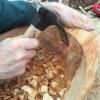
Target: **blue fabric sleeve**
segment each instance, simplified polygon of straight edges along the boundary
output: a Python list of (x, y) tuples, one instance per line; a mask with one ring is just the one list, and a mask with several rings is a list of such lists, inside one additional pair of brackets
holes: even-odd
[(24, 25), (29, 24), (31, 23), (33, 15), (34, 17), (36, 13), (36, 10), (33, 8), (31, 4), (24, 1), (12, 1), (4, 0), (0, 0), (0, 33), (1, 33), (10, 29)]

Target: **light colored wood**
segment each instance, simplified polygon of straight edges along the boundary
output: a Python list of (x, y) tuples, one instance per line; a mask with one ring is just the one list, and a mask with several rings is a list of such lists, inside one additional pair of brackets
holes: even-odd
[(96, 72), (97, 68), (98, 58), (98, 47), (97, 38), (95, 33), (84, 31), (86, 30), (71, 28), (73, 29), (68, 29), (67, 31), (74, 37), (77, 39), (77, 40), (81, 45), (83, 49), (84, 53), (86, 57), (87, 66), (82, 65), (77, 72), (72, 82), (71, 87), (68, 93), (66, 93), (65, 100), (82, 100), (87, 92), (88, 92), (89, 88), (90, 90), (94, 82)]
[(37, 36), (35, 35), (41, 32), (31, 24), (24, 34), (23, 37), (30, 38)]

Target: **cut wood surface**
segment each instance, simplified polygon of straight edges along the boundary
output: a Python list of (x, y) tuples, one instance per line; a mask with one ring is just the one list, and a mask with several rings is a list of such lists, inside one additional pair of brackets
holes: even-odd
[[(65, 98), (64, 100), (82, 100), (89, 89), (91, 89), (91, 87), (94, 81), (95, 77), (96, 69), (97, 69), (98, 55), (98, 46), (97, 42), (96, 35), (95, 33), (89, 32), (86, 31), (81, 29), (72, 28), (70, 29), (66, 29), (81, 45), (86, 58), (87, 66), (84, 66), (84, 63), (82, 62), (80, 67), (78, 71), (77, 71), (75, 76), (72, 81), (70, 90), (66, 93)], [(11, 30), (13, 31), (10, 31), (3, 35), (1, 35), (0, 40), (1, 40), (8, 37), (12, 37), (17, 35), (21, 35), (22, 34), (26, 31), (27, 27), (22, 27), (22, 28)]]
[(69, 33), (74, 37), (77, 39), (77, 40), (81, 45), (85, 54), (87, 63), (87, 69), (84, 65), (80, 67), (80, 68), (77, 72), (75, 77), (74, 78), (72, 83), (72, 87), (71, 87), (69, 92), (67, 93), (66, 94), (66, 99), (64, 100), (82, 100), (89, 89), (91, 89), (91, 87), (93, 84), (95, 77), (97, 67), (98, 59), (98, 47), (97, 38), (95, 33), (89, 32), (86, 31), (81, 29), (77, 29), (73, 28), (74, 29), (68, 29)]

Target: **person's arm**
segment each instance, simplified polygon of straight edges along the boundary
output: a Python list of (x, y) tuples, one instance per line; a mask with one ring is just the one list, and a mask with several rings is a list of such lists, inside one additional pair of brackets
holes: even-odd
[(94, 26), (89, 22), (89, 18), (85, 15), (81, 13), (76, 10), (71, 8), (66, 5), (60, 3), (54, 2), (44, 2), (46, 3), (42, 3), (42, 5), (49, 9), (51, 11), (55, 14), (57, 15), (57, 16), (65, 26), (66, 27), (75, 27), (84, 29), (90, 31), (94, 29)]
[(10, 29), (24, 25), (30, 24), (33, 16), (35, 15), (36, 11), (32, 6), (30, 3), (23, 1), (12, 1), (4, 0), (0, 0), (0, 33), (1, 33)]

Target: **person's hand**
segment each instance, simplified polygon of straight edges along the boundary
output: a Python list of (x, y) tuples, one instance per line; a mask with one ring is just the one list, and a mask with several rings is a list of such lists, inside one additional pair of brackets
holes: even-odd
[(18, 75), (20, 75), (24, 73), (26, 68), (25, 68), (27, 63), (28, 63), (33, 56), (35, 56), (36, 52), (36, 47), (37, 49), (39, 42), (38, 44), (38, 40), (34, 39), (24, 38), (9, 38), (7, 39), (6, 39), (0, 42), (0, 79), (7, 79), (12, 78)]
[(66, 27), (76, 27), (84, 29), (89, 31), (94, 29), (93, 25), (89, 23), (88, 18), (88, 17), (81, 13), (63, 4), (58, 3), (54, 2), (50, 3), (52, 2), (45, 2), (47, 3), (42, 3), (42, 5), (43, 5), (48, 9), (57, 15), (57, 16), (62, 22)]

